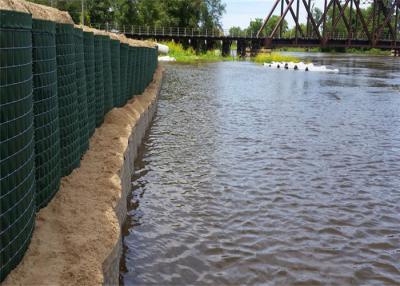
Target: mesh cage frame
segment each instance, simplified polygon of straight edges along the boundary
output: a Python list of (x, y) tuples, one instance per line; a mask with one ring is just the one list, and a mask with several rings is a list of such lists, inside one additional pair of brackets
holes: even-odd
[(139, 67), (139, 56), (140, 58), (139, 51), (139, 47), (132, 47), (132, 62), (131, 66), (132, 72), (132, 80), (130, 98), (131, 96), (140, 94), (140, 90), (139, 85), (140, 84), (139, 79), (140, 72)]
[(121, 106), (125, 105), (127, 101), (127, 87), (128, 69), (129, 45), (125, 44), (126, 43), (121, 43), (120, 48), (120, 74), (121, 78), (120, 83), (120, 102)]
[(0, 223), (0, 282), (4, 280), (7, 274), (19, 263), (28, 247), (34, 227), (36, 209), (35, 204), (34, 125), (32, 85), (32, 37), (31, 33), (32, 23), (31, 15), (19, 12), (0, 10), (0, 106), (1, 110), (0, 119)]
[(91, 32), (83, 31), (84, 47), (84, 63), (85, 67), (86, 87), (87, 108), (88, 116), (88, 132), (90, 138), (93, 135), (96, 127), (96, 112), (95, 89), (95, 69), (94, 46), (94, 34)]
[(109, 36), (103, 35), (102, 35), (103, 61), (103, 79), (104, 83), (103, 87), (104, 91), (104, 115), (106, 115), (113, 107), (113, 91), (112, 80), (111, 57), (111, 40)]
[(56, 23), (46, 20), (32, 19), (32, 26), (33, 62), (32, 68), (33, 72), (33, 96), (35, 137), (35, 155), (36, 177), (36, 208), (39, 209), (46, 206), (59, 189), (61, 176), (60, 165), (60, 143), (59, 114), (57, 84), (56, 35)]
[(118, 40), (111, 39), (110, 45), (111, 53), (111, 60), (112, 76), (113, 98), (113, 107), (120, 107), (123, 105), (123, 101), (121, 95), (121, 90), (120, 86), (121, 78), (120, 80), (121, 75), (120, 60), (120, 41)]
[(61, 175), (66, 176), (70, 174), (74, 168), (78, 167), (80, 163), (80, 148), (79, 131), (78, 108), (76, 77), (75, 51), (74, 36), (74, 28), (72, 24), (56, 23), (56, 40), (57, 62), (58, 99), (59, 105), (60, 138), (61, 154)]
[(103, 47), (102, 49), (103, 44), (102, 35), (94, 35), (94, 53), (95, 75), (95, 96), (96, 118), (96, 127), (99, 127), (103, 123), (104, 119), (104, 104), (103, 69)]
[(75, 28), (74, 29), (75, 49), (76, 71), (77, 96), (78, 108), (79, 133), (80, 153), (81, 157), (85, 153), (89, 146), (88, 114), (86, 76), (84, 57), (85, 57), (84, 53), (83, 32), (81, 29)]

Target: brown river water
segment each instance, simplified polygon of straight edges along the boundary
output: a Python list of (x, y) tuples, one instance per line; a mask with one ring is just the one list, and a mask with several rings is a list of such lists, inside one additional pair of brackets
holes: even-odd
[(121, 263), (121, 284), (130, 285), (400, 285), (400, 59), (376, 57), (329, 56), (314, 54), (312, 61), (339, 69), (339, 73), (307, 72), (271, 69), (248, 62), (226, 62), (196, 65), (166, 64), (166, 74), (156, 116), (141, 149), (132, 183), (129, 212), (124, 232), (124, 253)]

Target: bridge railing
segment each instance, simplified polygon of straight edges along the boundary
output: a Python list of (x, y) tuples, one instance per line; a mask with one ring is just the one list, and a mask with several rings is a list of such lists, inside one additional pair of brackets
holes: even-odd
[[(94, 24), (90, 26), (95, 28), (118, 33), (130, 34), (135, 36), (158, 37), (164, 36), (165, 37), (204, 37), (211, 38), (215, 37), (222, 38), (220, 37), (229, 38), (245, 38), (252, 39), (256, 38), (256, 33), (249, 31), (232, 31), (225, 29), (204, 29), (181, 27), (169, 27), (147, 26), (115, 25), (105, 23), (107, 24)], [(328, 31), (324, 34), (321, 30), (321, 35), (330, 40), (369, 40), (365, 32), (355, 32), (351, 33), (343, 32), (334, 32)], [(284, 32), (280, 38), (279, 32), (274, 38), (277, 39), (295, 39), (296, 35), (295, 31)], [(303, 36), (299, 33), (297, 33), (297, 39), (318, 39), (317, 33), (313, 32)], [(394, 40), (393, 35), (388, 32), (380, 35), (379, 40), (385, 40), (390, 41)], [(400, 40), (400, 35), (396, 38)], [(262, 38), (266, 36), (265, 35), (260, 37)]]

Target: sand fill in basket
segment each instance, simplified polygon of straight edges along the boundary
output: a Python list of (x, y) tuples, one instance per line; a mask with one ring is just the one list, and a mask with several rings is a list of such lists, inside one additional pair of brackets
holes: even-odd
[(107, 114), (113, 107), (113, 90), (112, 79), (111, 60), (111, 56), (110, 43), (111, 41), (109, 36), (102, 36), (103, 50), (103, 64), (104, 94), (104, 114)]
[(36, 206), (38, 209), (45, 206), (59, 189), (60, 185), (60, 143), (59, 114), (57, 90), (57, 72), (56, 49), (56, 24), (50, 21), (33, 19), (32, 24), (33, 58), (33, 94), (35, 138), (36, 189)]
[(129, 47), (127, 44), (123, 43), (120, 46), (120, 97), (120, 103), (119, 107), (125, 105), (127, 98), (127, 85), (126, 87), (127, 82), (127, 78), (128, 60), (128, 55)]
[(70, 174), (74, 168), (79, 167), (81, 153), (80, 144), (78, 112), (78, 100), (76, 78), (76, 73), (74, 35), (74, 28), (72, 24), (66, 24), (56, 23), (56, 41), (57, 63), (58, 96), (59, 110), (60, 132), (61, 158), (61, 175), (66, 176)]
[(104, 118), (104, 92), (103, 81), (104, 83), (103, 74), (103, 47), (102, 49), (103, 44), (102, 35), (94, 35), (94, 53), (95, 75), (95, 96), (96, 118), (96, 127), (100, 126), (103, 122)]
[(112, 39), (110, 43), (111, 51), (111, 64), (112, 72), (113, 102), (113, 107), (121, 107), (123, 104), (123, 102), (120, 90), (120, 76), (121, 78), (120, 69), (120, 42), (121, 41)]
[(88, 148), (89, 144), (88, 116), (88, 112), (86, 84), (85, 58), (84, 52), (83, 33), (82, 29), (74, 28), (75, 44), (76, 73), (77, 93), (78, 110), (79, 130), (79, 134), (80, 152), (82, 156)]
[(31, 15), (15, 11), (0, 10), (0, 134), (0, 222), (0, 281), (3, 281), (5, 277), (21, 260), (29, 244), (34, 226), (35, 212), (35, 184), (34, 127), (32, 85), (32, 20)]
[(95, 89), (95, 71), (94, 48), (94, 36), (92, 32), (87, 32), (83, 32), (84, 46), (84, 61), (85, 67), (86, 89), (87, 106), (88, 118), (88, 132), (90, 137), (94, 133), (96, 125), (96, 112)]

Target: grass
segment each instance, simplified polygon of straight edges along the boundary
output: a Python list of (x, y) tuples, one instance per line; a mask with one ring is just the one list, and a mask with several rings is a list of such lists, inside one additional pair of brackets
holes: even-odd
[(391, 55), (391, 51), (389, 50), (383, 50), (375, 48), (367, 49), (358, 49), (350, 48), (345, 50), (348, 53), (357, 54), (374, 55), (389, 56)]
[(267, 53), (259, 54), (251, 60), (257, 63), (261, 63), (282, 62), (300, 62), (300, 59), (292, 55), (285, 55), (280, 53), (274, 52), (270, 53)]
[(226, 60), (229, 60), (229, 58), (223, 58), (219, 50), (214, 50), (201, 53), (197, 53), (194, 49), (190, 47), (186, 50), (181, 44), (177, 43), (170, 41), (172, 42), (163, 42), (162, 44), (169, 46), (169, 53), (168, 55), (175, 58), (177, 62), (184, 63), (207, 62), (214, 62)]

